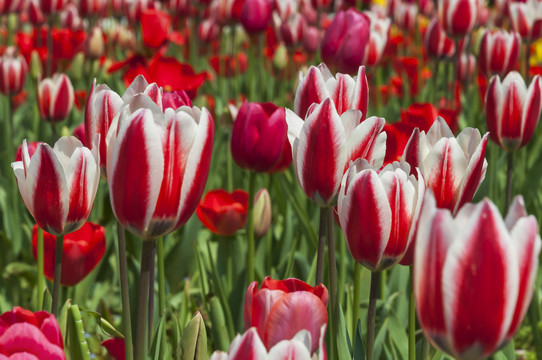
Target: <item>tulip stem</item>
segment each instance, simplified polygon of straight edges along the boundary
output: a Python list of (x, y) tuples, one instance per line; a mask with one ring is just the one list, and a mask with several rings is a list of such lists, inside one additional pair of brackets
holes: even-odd
[(505, 207), (504, 211), (505, 213), (508, 209), (511, 202), (512, 192), (512, 184), (513, 168), (513, 164), (514, 160), (513, 157), (514, 153), (512, 152), (508, 152), (507, 157), (507, 167), (506, 188), (506, 192)]
[(136, 360), (145, 360), (147, 351), (147, 334), (148, 328), (147, 324), (148, 320), (149, 302), (149, 292), (152, 261), (152, 257), (154, 253), (153, 248), (154, 247), (153, 240), (144, 240), (141, 256), (141, 266), (139, 287), (137, 320), (135, 350), (135, 356)]
[(156, 241), (152, 241), (153, 245), (151, 252), (149, 270), (150, 268), (149, 285), (149, 297), (148, 310), (149, 308), (148, 317), (148, 331), (147, 336), (148, 344), (151, 344), (152, 340), (153, 333), (154, 317), (154, 300), (155, 278), (155, 274), (156, 252)]
[(335, 247), (334, 224), (334, 220), (333, 211), (328, 211), (328, 224), (327, 228), (328, 244), (328, 261), (330, 281), (330, 288), (331, 292), (330, 296), (331, 314), (331, 344), (332, 354), (331, 359), (337, 358), (338, 354), (337, 343), (338, 315), (339, 317), (338, 307), (337, 284), (337, 273), (336, 262)]
[(164, 244), (163, 246), (164, 239), (161, 237), (157, 239), (157, 247), (158, 269), (159, 295), (159, 312), (160, 316), (162, 316), (166, 308), (165, 283), (165, 279), (164, 258)]
[(37, 280), (38, 296), (38, 305), (37, 310), (43, 310), (43, 298), (45, 289), (44, 288), (45, 281), (44, 274), (44, 247), (43, 230), (38, 225), (37, 234), (37, 256), (38, 276)]
[(319, 233), (318, 237), (317, 260), (316, 272), (315, 283), (315, 287), (322, 283), (323, 279), (324, 260), (325, 250), (325, 244), (327, 229), (327, 220), (329, 209), (325, 207), (320, 208)]
[(56, 237), (55, 259), (55, 263), (53, 285), (52, 303), (51, 312), (58, 318), (59, 313), (58, 312), (58, 306), (60, 290), (61, 272), (62, 265), (63, 245), (63, 240), (65, 236), (61, 235)]
[(254, 275), (254, 246), (254, 221), (253, 217), (254, 205), (255, 181), (256, 173), (251, 170), (249, 180), (248, 195), (248, 199), (247, 238), (248, 242), (247, 257), (247, 268), (248, 284), (255, 280)]
[(411, 266), (409, 267), (410, 277), (409, 302), (409, 311), (408, 334), (408, 356), (409, 360), (416, 360), (416, 347), (415, 334), (416, 324), (415, 305), (413, 291), (413, 267)]
[(358, 320), (359, 318), (360, 306), (361, 288), (362, 284), (361, 283), (361, 273), (362, 269), (360, 264), (356, 260), (354, 268), (354, 294), (352, 310), (353, 310), (353, 316), (351, 340), (353, 344), (354, 342)]
[(379, 286), (381, 273), (379, 271), (375, 271), (371, 273), (371, 280), (370, 293), (368, 313), (367, 322), (367, 355), (366, 360), (374, 360), (374, 350), (375, 328), (376, 308), (376, 304), (378, 297), (378, 288)]
[(122, 312), (124, 330), (125, 350), (125, 356), (126, 360), (133, 360), (133, 350), (132, 331), (130, 307), (128, 277), (126, 256), (125, 237), (125, 231), (121, 224), (117, 221), (118, 254), (121, 292)]

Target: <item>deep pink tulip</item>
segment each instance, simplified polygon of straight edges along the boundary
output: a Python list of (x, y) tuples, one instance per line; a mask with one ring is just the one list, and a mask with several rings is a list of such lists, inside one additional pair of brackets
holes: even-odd
[(440, 23), (445, 32), (450, 36), (457, 37), (463, 37), (469, 34), (477, 24), (479, 15), (479, 0), (438, 0), (438, 12)]
[(308, 53), (313, 54), (317, 52), (319, 48), (322, 37), (322, 33), (321, 30), (314, 26), (307, 25), (304, 30), (303, 35), (303, 49)]
[(498, 74), (503, 77), (511, 71), (514, 70), (519, 59), (520, 51), (520, 38), (518, 34), (514, 32), (509, 33), (501, 29), (493, 31), (489, 30), (483, 35), (480, 46), (478, 65), (481, 73), (487, 77)]
[(245, 1), (242, 8), (241, 23), (246, 32), (250, 34), (259, 33), (266, 29), (271, 19), (272, 7), (271, 0), (252, 0), (250, 1)]
[(38, 107), (42, 118), (46, 121), (51, 122), (58, 122), (64, 120), (69, 114), (73, 106), (74, 100), (74, 90), (68, 75), (61, 73), (63, 74), (56, 74), (51, 78), (45, 78), (39, 82), (37, 92)]
[(39, 7), (44, 15), (50, 15), (60, 11), (68, 2), (68, 0), (38, 0)]
[(284, 108), (280, 108), (271, 103), (250, 103), (245, 101), (239, 110), (234, 123), (231, 141), (231, 150), (233, 158), (238, 165), (243, 168), (258, 172), (267, 172), (273, 169), (276, 164), (281, 160), (285, 143), (289, 143), (287, 137), (288, 127), (286, 121), (286, 117)]
[(427, 133), (421, 132), (416, 128), (412, 134), (404, 150), (402, 160), (408, 162), (411, 167), (411, 172), (418, 166), (424, 179), (427, 189), (431, 189), (435, 195), (438, 208), (446, 208), (455, 213), (466, 203), (471, 201), (485, 176), (487, 165), (485, 158), (486, 147), (489, 134), (487, 132), (482, 138), (478, 129), (472, 128), (466, 128), (455, 138), (444, 118), (438, 117)]
[(498, 75), (493, 77), (488, 88), (485, 102), (486, 120), (487, 126), (491, 139), (502, 148), (508, 151), (514, 151), (528, 143), (531, 139), (536, 128), (541, 111), (542, 105), (542, 80), (537, 74), (533, 79), (528, 89), (521, 75), (514, 71), (506, 76), (502, 83)]
[(16, 54), (15, 48), (9, 47), (6, 51), (3, 56), (0, 57), (0, 93), (7, 95), (15, 95), (19, 93), (23, 90), (28, 69), (26, 61), (23, 56)]
[[(329, 295), (325, 286), (321, 284), (313, 288), (303, 281), (293, 278), (282, 280), (274, 280), (267, 276), (258, 290), (258, 282), (254, 281), (249, 285), (245, 297), (244, 316), (246, 330), (255, 327), (267, 350), (271, 350), (279, 341), (292, 339), (300, 330), (307, 330), (312, 340), (311, 354), (317, 351), (322, 327), (326, 325), (328, 320), (327, 307)], [(311, 309), (310, 314), (305, 313), (307, 309)]]
[(418, 13), (418, 6), (416, 2), (411, 2), (400, 0), (395, 3), (394, 12), (394, 19), (396, 24), (401, 28), (408, 31), (412, 32), (415, 28), (416, 24), (416, 20)]
[(383, 55), (388, 41), (388, 37), (391, 21), (389, 18), (381, 18), (373, 12), (363, 12), (369, 17), (371, 22), (370, 27), (370, 37), (365, 49), (363, 64), (368, 67), (370, 67), (378, 65)]
[(311, 106), (304, 121), (293, 112), (287, 108), (288, 135), (293, 151), (293, 160), (298, 180), (306, 195), (320, 206), (334, 205), (343, 175), (348, 166), (349, 162), (360, 158), (365, 159), (376, 168), (381, 167), (385, 155), (386, 133), (382, 132), (385, 122), (383, 118), (371, 117), (361, 123), (361, 112), (357, 110), (349, 110), (339, 116), (331, 99), (327, 98), (320, 104), (315, 104)]
[(511, 339), (521, 323), (532, 297), (541, 243), (536, 219), (532, 216), (527, 216), (522, 197), (516, 197), (504, 221), (496, 206), (487, 198), (477, 204), (467, 204), (453, 217), (447, 209), (436, 209), (434, 196), (426, 195), (418, 228), (414, 260), (414, 293), (419, 321), (428, 339), (438, 348), (458, 359), (484, 359), (503, 346)]
[(345, 11), (341, 11), (335, 15), (334, 19), (325, 32), (321, 47), (321, 53), (323, 61), (330, 67), (334, 67), (339, 71), (343, 73), (353, 73), (357, 71), (363, 60), (365, 55), (365, 49), (370, 37), (370, 21), (367, 15), (360, 13), (352, 8)]
[(422, 178), (410, 175), (410, 166), (406, 163), (393, 162), (377, 172), (364, 160), (358, 160), (351, 164), (343, 179), (338, 201), (338, 211), (341, 227), (345, 235), (350, 252), (356, 261), (372, 271), (380, 271), (391, 267), (401, 261), (407, 252), (413, 240), (425, 190), (425, 185)]
[(542, 37), (542, 1), (536, 0), (528, 0), (525, 2), (509, 2), (509, 18), (513, 28), (526, 42), (532, 42)]
[(447, 36), (445, 31), (442, 28), (439, 21), (439, 19), (436, 15), (431, 21), (428, 26), (426, 30), (424, 40), (424, 44), (427, 55), (433, 58), (439, 59), (450, 58), (455, 55), (455, 46), (454, 41)]
[(209, 112), (205, 109), (182, 107), (176, 110), (168, 108), (163, 111), (147, 93), (139, 93), (132, 95), (125, 94), (126, 104), (119, 117), (117, 128), (113, 127), (109, 130), (107, 148), (108, 152), (107, 172), (112, 208), (119, 222), (126, 228), (144, 239), (153, 239), (171, 232), (185, 223), (195, 210), (205, 186), (209, 170), (214, 134), (214, 123)]
[(294, 100), (294, 110), (301, 118), (305, 118), (306, 114), (312, 104), (319, 104), (327, 98), (331, 98), (339, 115), (351, 109), (360, 110), (362, 114), (362, 120), (366, 119), (369, 97), (369, 88), (364, 66), (360, 66), (356, 77), (339, 73), (334, 77), (324, 63), (322, 63), (316, 67), (312, 65), (303, 77), (300, 73), (299, 84), (297, 88)]
[(99, 181), (99, 154), (84, 147), (76, 137), (62, 137), (55, 144), (53, 149), (47, 144), (39, 144), (33, 156), (30, 157), (26, 141), (23, 141), (22, 160), (11, 164), (17, 179), (19, 190), (27, 208), (41, 228), (54, 235), (63, 235), (79, 229), (86, 221), (91, 212)]
[(61, 332), (55, 316), (45, 311), (41, 311), (34, 313), (28, 310), (15, 306), (12, 310), (4, 313), (0, 317), (0, 359), (11, 359), (30, 360), (34, 359), (65, 360), (63, 341)]

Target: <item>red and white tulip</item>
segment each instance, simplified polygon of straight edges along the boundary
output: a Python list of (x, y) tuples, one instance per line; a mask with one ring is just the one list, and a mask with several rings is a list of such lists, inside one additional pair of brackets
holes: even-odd
[(428, 26), (425, 33), (424, 42), (425, 48), (427, 53), (430, 57), (440, 59), (447, 58), (451, 58), (455, 53), (455, 45), (453, 40), (447, 36), (441, 25), (440, 24), (439, 19), (436, 15), (431, 21)]
[(15, 95), (19, 93), (23, 90), (28, 69), (27, 63), (23, 56), (17, 55), (14, 47), (9, 47), (6, 51), (3, 56), (0, 57), (0, 93), (7, 95)]
[(368, 67), (374, 66), (379, 64), (382, 57), (388, 41), (388, 35), (391, 23), (390, 18), (381, 18), (374, 13), (366, 10), (365, 14), (370, 18), (370, 37), (365, 49), (363, 64)]
[(438, 13), (441, 25), (449, 36), (458, 37), (463, 37), (469, 34), (477, 24), (479, 15), (479, 0), (438, 0)]
[(483, 36), (481, 41), (478, 62), (480, 71), (483, 75), (488, 76), (497, 74), (503, 77), (511, 71), (514, 70), (519, 59), (520, 51), (520, 38), (518, 34), (514, 32), (509, 33), (501, 29), (493, 31), (489, 30)]
[(394, 19), (396, 24), (401, 28), (408, 31), (413, 31), (416, 25), (416, 20), (418, 13), (418, 6), (416, 2), (411, 3), (406, 1), (398, 0), (400, 1), (396, 1), (394, 9)]
[(75, 94), (72, 84), (68, 76), (62, 73), (63, 74), (56, 74), (51, 78), (46, 78), (39, 82), (37, 92), (38, 107), (42, 118), (46, 121), (51, 122), (58, 122), (64, 120), (69, 114), (73, 106)]
[(509, 17), (512, 27), (522, 38), (528, 42), (536, 41), (538, 39), (542, 37), (542, 2), (537, 0), (528, 0), (525, 2), (509, 2)]

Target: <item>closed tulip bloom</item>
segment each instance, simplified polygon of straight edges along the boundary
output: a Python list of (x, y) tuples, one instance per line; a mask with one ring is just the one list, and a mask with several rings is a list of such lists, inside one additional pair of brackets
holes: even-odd
[[(74, 286), (83, 280), (99, 263), (103, 257), (106, 248), (105, 233), (105, 228), (95, 223), (86, 222), (81, 228), (71, 233), (66, 234), (63, 240), (63, 249), (61, 278), (60, 283), (65, 286)], [(54, 278), (54, 267), (55, 261), (56, 239), (54, 235), (45, 232), (43, 233), (44, 245), (44, 273), (46, 277), (52, 281)], [(32, 235), (32, 252), (35, 259), (37, 259), (37, 234), (38, 226), (34, 225)]]
[(277, 17), (275, 12), (273, 16), (274, 25), (280, 37), (286, 46), (291, 47), (296, 45), (302, 41), (305, 27), (307, 26), (305, 18), (301, 14), (297, 13), (293, 14), (289, 18), (285, 20), (281, 20)]
[(76, 2), (80, 13), (83, 17), (91, 15), (100, 15), (105, 9), (107, 4), (107, 0), (77, 0)]
[(220, 33), (220, 27), (216, 20), (212, 18), (207, 18), (200, 23), (198, 27), (198, 37), (201, 41), (209, 43), (216, 39)]
[(498, 75), (493, 77), (488, 88), (485, 105), (487, 126), (491, 139), (502, 148), (508, 151), (514, 151), (527, 144), (531, 139), (536, 128), (542, 107), (542, 80), (537, 74), (533, 79), (528, 89), (521, 75), (514, 71), (506, 76), (502, 82)]
[(242, 190), (235, 190), (231, 193), (221, 189), (208, 192), (200, 202), (196, 210), (197, 215), (201, 222), (212, 232), (221, 236), (230, 236), (234, 234), (245, 226), (248, 209), (248, 193)]
[(447, 36), (445, 32), (440, 25), (439, 19), (436, 15), (431, 21), (428, 26), (425, 33), (424, 42), (425, 49), (427, 53), (430, 57), (438, 59), (451, 58), (455, 53), (455, 46), (454, 41)]
[(10, 96), (11, 95), (15, 95), (19, 93), (23, 90), (28, 69), (26, 61), (23, 56), (16, 54), (15, 48), (11, 47), (6, 50), (3, 56), (0, 57), (0, 93)]
[(528, 0), (525, 2), (509, 2), (509, 18), (513, 28), (525, 41), (530, 42), (535, 41), (542, 37), (542, 2), (537, 0)]
[(66, 0), (38, 0), (38, 3), (40, 8), (44, 15), (50, 15), (55, 13), (63, 9), (63, 7), (69, 2)]
[(483, 359), (504, 346), (513, 336), (520, 325), (532, 298), (541, 243), (536, 219), (526, 214), (522, 197), (516, 197), (504, 221), (495, 205), (487, 198), (477, 204), (466, 204), (454, 217), (447, 209), (436, 209), (434, 197), (427, 195), (425, 200), (418, 228), (414, 261), (414, 293), (419, 321), (426, 335), (433, 345), (457, 359)]
[[(318, 350), (318, 343), (316, 339), (320, 339), (322, 327), (326, 325), (328, 320), (327, 307), (329, 296), (326, 288), (323, 284), (313, 287), (302, 281), (294, 278), (283, 280), (274, 280), (267, 276), (258, 290), (258, 282), (254, 281), (249, 286), (245, 296), (244, 317), (246, 330), (255, 327), (267, 350), (269, 350), (282, 340), (288, 340), (292, 338), (301, 330), (307, 330), (312, 340), (311, 354)], [(306, 316), (306, 310), (310, 308), (310, 316)]]
[(17, 306), (10, 310), (0, 315), (0, 359), (34, 359), (65, 360), (63, 341), (59, 326), (55, 316), (45, 311), (40, 311), (35, 313)]
[(41, 117), (46, 121), (51, 122), (58, 122), (64, 120), (69, 114), (73, 106), (74, 98), (74, 90), (68, 75), (61, 73), (63, 74), (56, 74), (51, 78), (45, 78), (39, 82), (37, 91), (38, 109), (39, 107)]
[(371, 23), (370, 28), (370, 37), (365, 49), (363, 64), (368, 67), (374, 66), (379, 64), (382, 57), (388, 41), (388, 36), (391, 20), (388, 18), (380, 19), (377, 15), (370, 12), (365, 12), (370, 18)]
[(325, 32), (321, 47), (321, 52), (322, 58), (327, 65), (334, 67), (339, 71), (343, 73), (354, 73), (362, 64), (364, 57), (365, 49), (370, 37), (370, 21), (367, 15), (360, 13), (352, 8), (345, 11), (341, 11), (335, 15), (334, 19)]
[(518, 34), (514, 32), (509, 33), (501, 29), (494, 31), (488, 30), (483, 36), (480, 44), (479, 61), (478, 61), (480, 72), (487, 77), (497, 74), (503, 77), (511, 71), (514, 70), (519, 59), (520, 47), (520, 39)]
[(258, 33), (264, 31), (267, 27), (271, 19), (272, 7), (271, 0), (254, 0), (250, 1), (245, 1), (242, 8), (241, 19), (241, 23), (246, 32), (250, 34)]
[(239, 110), (234, 124), (231, 141), (231, 150), (233, 158), (238, 165), (243, 168), (258, 172), (266, 172), (272, 170), (275, 165), (281, 158), (285, 143), (289, 144), (287, 138), (288, 127), (286, 121), (286, 117), (284, 108), (280, 108), (271, 103), (249, 103), (245, 101)]
[(24, 8), (25, 2), (24, 0), (3, 0), (1, 1), (0, 2), (0, 15), (5, 15), (5, 14), (21, 12)]
[(366, 119), (369, 97), (369, 88), (364, 66), (359, 66), (357, 76), (353, 77), (347, 74), (343, 74), (339, 73), (334, 77), (324, 63), (322, 63), (316, 67), (312, 65), (303, 77), (300, 71), (299, 78), (299, 84), (297, 88), (294, 100), (294, 110), (297, 115), (304, 119), (308, 110), (312, 104), (319, 104), (327, 98), (331, 98), (339, 115), (351, 109), (360, 110), (362, 114), (362, 120)]
[(443, 117), (438, 117), (427, 132), (416, 129), (411, 136), (404, 150), (402, 160), (409, 163), (412, 169), (419, 168), (424, 179), (427, 189), (431, 189), (435, 195), (438, 208), (446, 208), (455, 213), (466, 203), (471, 201), (485, 176), (487, 165), (485, 155), (488, 137), (488, 132), (482, 137), (478, 129), (472, 128), (466, 128), (455, 138)]
[(476, 57), (472, 54), (462, 53), (460, 56), (459, 61), (457, 65), (457, 80), (461, 82), (465, 82), (467, 78), (468, 79), (473, 79), (476, 65)]
[(26, 140), (23, 141), (22, 160), (11, 164), (17, 179), (18, 187), (26, 206), (40, 227), (54, 235), (63, 235), (78, 229), (84, 224), (90, 214), (99, 182), (99, 156), (96, 151), (92, 151), (82, 145), (76, 137), (62, 137), (55, 144), (53, 148), (43, 143), (39, 144), (33, 156), (30, 157)]
[(209, 112), (205, 109), (182, 107), (176, 110), (169, 108), (164, 111), (145, 93), (127, 96), (127, 103), (119, 116), (118, 127), (109, 129), (107, 147), (108, 153), (107, 172), (112, 208), (118, 220), (124, 227), (145, 240), (157, 238), (173, 231), (184, 224), (195, 210), (204, 188), (209, 170), (214, 134), (214, 123)]
[(356, 261), (372, 271), (380, 271), (391, 267), (403, 259), (413, 240), (425, 190), (425, 185), (422, 178), (410, 174), (410, 166), (406, 163), (393, 162), (379, 171), (374, 170), (365, 160), (358, 160), (350, 165), (349, 169), (344, 175), (338, 201), (338, 210), (339, 218), (350, 252)]
[(438, 0), (438, 13), (441, 26), (448, 35), (454, 37), (463, 37), (469, 34), (477, 24), (479, 13), (479, 7), (478, 0)]
[(413, 31), (416, 25), (416, 19), (418, 12), (418, 7), (417, 3), (412, 3), (400, 0), (395, 3), (394, 14), (394, 19), (396, 24), (401, 28), (408, 31)]
[(72, 3), (68, 3), (62, 11), (60, 15), (61, 23), (62, 27), (70, 29), (73, 31), (83, 30), (83, 20), (80, 15), (77, 6)]

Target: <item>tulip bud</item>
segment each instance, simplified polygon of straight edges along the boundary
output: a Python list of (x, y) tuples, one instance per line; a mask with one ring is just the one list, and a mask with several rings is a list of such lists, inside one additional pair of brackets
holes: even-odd
[(25, 84), (26, 74), (28, 71), (28, 67), (25, 60), (22, 56), (15, 53), (15, 48), (9, 47), (4, 55), (0, 57), (0, 93), (7, 95), (14, 95), (21, 92)]
[(30, 74), (34, 80), (36, 80), (42, 76), (43, 68), (40, 56), (37, 50), (32, 50), (31, 54), (30, 63)]
[(45, 121), (52, 122), (58, 122), (64, 120), (69, 114), (72, 108), (74, 100), (74, 92), (73, 87), (69, 78), (66, 74), (56, 74), (51, 78), (46, 78), (39, 82), (37, 92), (38, 103), (41, 116)]
[(512, 27), (525, 41), (532, 42), (542, 37), (542, 2), (535, 0), (528, 0), (525, 2), (509, 2), (509, 16)]
[(180, 341), (181, 351), (181, 360), (202, 360), (207, 359), (207, 337), (205, 325), (201, 313), (197, 312), (190, 321), (184, 330), (183, 335)]
[(446, 58), (450, 58), (454, 55), (455, 51), (455, 45), (453, 40), (448, 37), (440, 24), (439, 20), (436, 15), (431, 21), (427, 27), (424, 39), (424, 43), (427, 53), (430, 57), (439, 59)]
[(104, 54), (105, 50), (105, 45), (102, 31), (99, 26), (95, 26), (92, 30), (89, 36), (86, 41), (85, 45), (86, 55), (91, 58), (95, 59), (99, 58)]
[(509, 33), (503, 30), (499, 30), (493, 31), (489, 30), (484, 35), (481, 41), (478, 61), (480, 72), (487, 77), (498, 74), (503, 77), (514, 69), (519, 59), (520, 51), (520, 39), (518, 34), (514, 32)]
[(455, 36), (462, 37), (470, 33), (474, 28), (477, 25), (479, 13), (479, 4), (478, 0), (438, 0), (438, 13), (441, 25), (448, 34), (450, 36)]
[(273, 57), (273, 65), (274, 65), (276, 69), (281, 70), (285, 68), (287, 66), (288, 62), (288, 52), (286, 47), (281, 43), (277, 48)]
[(254, 222), (254, 231), (255, 235), (259, 238), (264, 236), (267, 232), (270, 227), (271, 223), (272, 215), (271, 200), (268, 192), (265, 188), (261, 188), (256, 194), (254, 200), (254, 210), (253, 214)]
[(252, 0), (250, 1), (245, 1), (242, 8), (241, 21), (242, 25), (246, 32), (250, 34), (259, 33), (265, 30), (267, 27), (271, 18), (272, 9), (270, 0)]
[(38, 3), (40, 8), (44, 15), (51, 15), (63, 9), (64, 7), (68, 2), (67, 0), (38, 0)]

